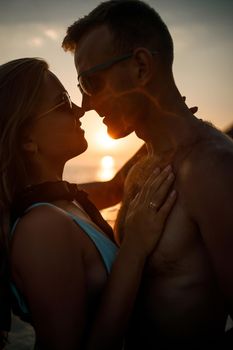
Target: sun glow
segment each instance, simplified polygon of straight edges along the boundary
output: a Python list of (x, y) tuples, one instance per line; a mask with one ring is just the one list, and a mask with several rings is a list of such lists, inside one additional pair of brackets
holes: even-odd
[(99, 180), (101, 181), (105, 181), (109, 180), (114, 176), (115, 170), (115, 162), (113, 157), (109, 156), (105, 156), (101, 158), (101, 163), (100, 161), (101, 166), (99, 171), (97, 175)]
[(115, 164), (114, 159), (113, 157), (109, 156), (104, 156), (101, 160), (101, 164), (102, 168), (108, 169), (113, 168)]
[(107, 133), (105, 130), (101, 130), (96, 133), (96, 140), (99, 146), (104, 149), (110, 149), (116, 146), (117, 142), (117, 140), (112, 139)]

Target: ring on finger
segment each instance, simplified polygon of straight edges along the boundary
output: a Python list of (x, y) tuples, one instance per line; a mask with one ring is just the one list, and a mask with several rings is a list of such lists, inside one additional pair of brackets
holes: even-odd
[(157, 211), (157, 204), (155, 202), (151, 201), (150, 200), (149, 207), (150, 208), (154, 210)]

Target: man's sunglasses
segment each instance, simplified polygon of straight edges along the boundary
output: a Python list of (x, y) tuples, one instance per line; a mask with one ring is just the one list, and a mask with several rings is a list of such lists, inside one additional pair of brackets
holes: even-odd
[[(89, 96), (96, 94), (101, 91), (104, 85), (104, 80), (99, 77), (96, 76), (91, 78), (90, 74), (91, 75), (94, 74), (100, 71), (106, 70), (114, 65), (130, 58), (134, 55), (134, 52), (119, 56), (118, 56), (112, 59), (101, 64), (99, 64), (87, 70), (81, 72), (78, 76), (78, 85), (77, 85), (80, 90), (82, 94), (85, 94)], [(153, 55), (155, 54), (159, 51), (151, 51), (152, 56)]]
[(63, 91), (61, 95), (61, 101), (52, 107), (48, 110), (38, 115), (36, 119), (38, 120), (39, 119), (45, 116), (51, 112), (63, 106), (65, 107), (65, 112), (73, 112), (73, 104), (69, 95), (67, 91)]

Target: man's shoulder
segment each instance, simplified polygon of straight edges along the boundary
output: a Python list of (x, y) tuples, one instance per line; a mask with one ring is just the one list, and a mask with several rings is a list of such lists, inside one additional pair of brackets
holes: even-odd
[(208, 185), (212, 186), (220, 181), (225, 181), (229, 184), (229, 177), (233, 177), (233, 143), (231, 139), (224, 134), (216, 130), (215, 132), (206, 133), (206, 136), (201, 139), (193, 148), (193, 149), (180, 165), (177, 170), (177, 175), (179, 182), (179, 187), (184, 191), (188, 193), (193, 192), (204, 187), (209, 187)]
[(194, 146), (192, 151), (187, 159), (183, 162), (182, 166), (190, 169), (190, 173), (195, 173), (204, 169), (209, 169), (213, 168), (217, 166), (231, 166), (233, 161), (233, 143), (232, 139), (225, 134), (218, 130), (211, 128), (211, 129), (206, 131), (206, 132)]

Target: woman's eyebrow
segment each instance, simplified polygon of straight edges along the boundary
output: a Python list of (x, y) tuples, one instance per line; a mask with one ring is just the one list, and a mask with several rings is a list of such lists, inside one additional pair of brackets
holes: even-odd
[(54, 100), (55, 103), (58, 103), (63, 101), (63, 99), (64, 93), (68, 93), (66, 92), (68, 91), (64, 90), (59, 94), (58, 94)]

